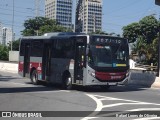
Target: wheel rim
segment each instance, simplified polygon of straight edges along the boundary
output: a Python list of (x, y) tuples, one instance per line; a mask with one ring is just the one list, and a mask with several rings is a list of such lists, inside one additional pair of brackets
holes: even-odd
[(70, 77), (66, 79), (66, 86), (70, 86), (71, 84), (71, 78)]
[(33, 83), (36, 83), (36, 74), (34, 74), (33, 79)]

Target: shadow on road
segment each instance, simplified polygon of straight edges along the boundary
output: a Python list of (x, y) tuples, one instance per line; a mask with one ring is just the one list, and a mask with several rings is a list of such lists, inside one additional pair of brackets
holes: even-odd
[(83, 87), (77, 86), (79, 87), (75, 87), (75, 90), (86, 92), (131, 92), (138, 91), (142, 91), (148, 88), (141, 86), (129, 85), (127, 86), (112, 86), (108, 89), (103, 89), (105, 88), (101, 89), (101, 88), (97, 86), (98, 87)]
[(32, 87), (20, 87), (6, 88), (0, 88), (0, 93), (16, 93), (29, 92), (34, 92), (47, 91), (55, 91), (60, 89), (48, 87), (42, 86), (34, 86)]
[[(46, 83), (43, 83), (43, 82), (39, 85), (34, 85), (30, 82), (18, 83), (14, 82), (16, 83), (12, 82), (14, 83), (10, 82), (7, 82), (15, 79), (19, 79), (15, 77), (16, 78), (9, 76), (5, 76), (5, 78), (1, 78), (0, 76), (0, 82), (10, 83), (9, 84), (7, 87), (1, 87), (0, 89), (0, 93), (18, 93), (29, 92), (33, 92), (48, 91), (53, 91), (60, 90), (59, 88), (61, 87), (51, 85)], [(14, 84), (16, 85), (13, 85)]]
[[(108, 89), (107, 88), (105, 89), (103, 88), (102, 90), (101, 88), (97, 86), (98, 87), (87, 87), (75, 86), (74, 89), (75, 90), (83, 92), (125, 92), (142, 91), (144, 90), (148, 87), (144, 86), (132, 85), (128, 85), (126, 86), (113, 86)], [(24, 81), (26, 85), (31, 85), (31, 87), (21, 86), (23, 87), (14, 87), (0, 88), (0, 93), (9, 93), (26, 92), (30, 92), (43, 91), (47, 91), (60, 90), (61, 88), (60, 86), (56, 85), (42, 83), (40, 86), (34, 86), (34, 84), (32, 88), (31, 82), (26, 82)], [(22, 79), (21, 77), (5, 76), (4, 76), (0, 74), (0, 81), (6, 82), (11, 81), (17, 79)]]

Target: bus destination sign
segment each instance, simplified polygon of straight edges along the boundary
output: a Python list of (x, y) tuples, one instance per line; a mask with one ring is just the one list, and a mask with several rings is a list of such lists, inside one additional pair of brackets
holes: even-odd
[(118, 38), (110, 37), (94, 37), (93, 39), (93, 43), (95, 43), (98, 44), (96, 43), (103, 44), (123, 44), (125, 39)]

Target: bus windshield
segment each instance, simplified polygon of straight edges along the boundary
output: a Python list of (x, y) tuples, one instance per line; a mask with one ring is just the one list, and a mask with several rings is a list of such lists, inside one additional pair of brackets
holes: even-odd
[(90, 64), (97, 67), (120, 67), (124, 66), (122, 67), (128, 66), (128, 48), (124, 45), (119, 44), (115, 44), (113, 45), (90, 45), (89, 53), (88, 56), (88, 60), (89, 64)]

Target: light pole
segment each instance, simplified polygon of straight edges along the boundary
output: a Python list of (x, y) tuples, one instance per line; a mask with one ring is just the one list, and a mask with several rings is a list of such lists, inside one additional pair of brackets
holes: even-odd
[(14, 39), (14, 29), (13, 31), (14, 27), (14, 0), (13, 1), (13, 9), (12, 13), (13, 11), (12, 16), (12, 34), (11, 47), (11, 52), (13, 48), (12, 49), (13, 45), (12, 47)]
[[(159, 21), (158, 26), (159, 30), (158, 37), (158, 72), (157, 77), (159, 77), (160, 73), (160, 15), (158, 19), (159, 19), (158, 23)], [(155, 4), (160, 6), (160, 0), (155, 0)]]

